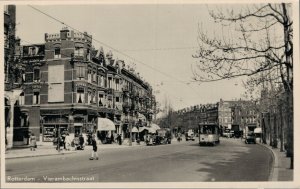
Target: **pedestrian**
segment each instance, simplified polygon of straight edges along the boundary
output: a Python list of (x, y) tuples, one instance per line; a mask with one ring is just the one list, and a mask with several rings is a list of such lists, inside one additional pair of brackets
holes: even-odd
[(61, 137), (62, 137), (62, 142), (64, 150), (66, 150), (66, 142), (65, 137), (66, 139), (66, 134), (64, 131)]
[(80, 134), (79, 139), (79, 149), (82, 150), (84, 149), (84, 139), (82, 134)]
[(121, 134), (118, 134), (117, 139), (117, 140), (120, 146), (122, 143)]
[(65, 141), (66, 149), (67, 150), (69, 151), (71, 147), (72, 143), (72, 141), (69, 135), (69, 133), (66, 133)]
[(94, 159), (98, 160), (97, 145), (95, 134), (93, 134), (92, 139), (92, 145), (93, 147), (91, 155), (90, 160), (94, 160)]
[(37, 148), (36, 139), (35, 135), (34, 134), (33, 132), (30, 137), (30, 149), (31, 151), (35, 151), (35, 148)]

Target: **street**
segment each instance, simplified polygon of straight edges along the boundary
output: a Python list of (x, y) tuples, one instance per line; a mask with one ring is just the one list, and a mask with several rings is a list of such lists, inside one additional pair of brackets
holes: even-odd
[[(103, 149), (99, 146), (100, 160), (89, 160), (91, 150), (89, 149), (72, 154), (57, 156), (52, 156), (10, 159), (6, 160), (6, 176), (7, 182), (14, 182), (13, 178), (18, 178), (31, 177), (33, 182), (56, 182), (55, 178), (62, 178), (60, 177), (72, 178), (87, 177), (92, 178), (91, 182), (174, 182), (241, 181), (267, 181), (270, 173), (273, 160), (271, 152), (267, 149), (260, 145), (250, 144), (245, 144), (239, 139), (229, 139), (221, 138), (221, 145), (213, 146), (199, 146), (197, 141), (190, 141), (174, 142), (170, 145), (152, 146), (144, 146), (128, 148), (110, 149)], [(62, 182), (72, 180), (59, 180)]]

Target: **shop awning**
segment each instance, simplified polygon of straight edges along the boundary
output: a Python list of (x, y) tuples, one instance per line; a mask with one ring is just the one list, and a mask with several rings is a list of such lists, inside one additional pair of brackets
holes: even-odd
[(141, 120), (142, 122), (146, 122), (147, 120), (145, 116), (143, 114), (139, 113), (138, 116), (138, 120)]
[(147, 130), (147, 128), (143, 126), (144, 127), (139, 127), (139, 132), (142, 132), (143, 130)]
[(114, 122), (106, 118), (98, 118), (97, 124), (98, 126), (98, 130), (101, 131), (105, 131), (116, 130), (115, 125), (116, 124), (112, 123)]
[(262, 133), (262, 129), (260, 128), (255, 128), (254, 131), (254, 133)]
[(156, 131), (153, 127), (149, 127), (151, 128), (148, 128), (148, 132), (151, 133), (156, 133)]
[(74, 123), (74, 126), (81, 126), (82, 128), (83, 124), (84, 123)]
[(160, 127), (160, 126), (154, 123), (151, 123), (150, 126), (151, 129), (152, 127), (155, 131), (161, 128)]
[(133, 133), (136, 133), (140, 131), (135, 127), (133, 127), (132, 130)]

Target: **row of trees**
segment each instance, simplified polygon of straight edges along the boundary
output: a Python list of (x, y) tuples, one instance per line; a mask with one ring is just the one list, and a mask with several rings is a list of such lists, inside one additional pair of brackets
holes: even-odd
[[(198, 82), (210, 82), (235, 78), (240, 77), (244, 80), (244, 85), (247, 90), (247, 96), (253, 101), (258, 102), (257, 111), (261, 113), (264, 126), (269, 129), (271, 136), (270, 140), (275, 141), (276, 136), (273, 131), (276, 125), (286, 128), (286, 141), (285, 146), (291, 159), (291, 168), (293, 168), (293, 143), (294, 139), (293, 126), (293, 33), (292, 4), (287, 3), (273, 4), (266, 4), (244, 5), (234, 10), (231, 8), (226, 9), (218, 8), (217, 11), (211, 10), (210, 15), (221, 28), (221, 33), (212, 35), (200, 26), (198, 35), (199, 49), (193, 57), (197, 59), (197, 63), (193, 68), (194, 75), (193, 79)], [(277, 116), (281, 118), (276, 121), (269, 121)], [(268, 115), (268, 122), (264, 115)], [(274, 146), (274, 142), (270, 143)]]

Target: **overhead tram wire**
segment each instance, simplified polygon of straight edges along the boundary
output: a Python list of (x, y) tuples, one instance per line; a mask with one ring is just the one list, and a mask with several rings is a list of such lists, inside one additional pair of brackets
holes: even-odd
[[(200, 94), (186, 82), (179, 79), (167, 73), (163, 72), (156, 68), (146, 64), (141, 61), (134, 58), (128, 55), (109, 45), (94, 38), (92, 38), (92, 40), (109, 48), (119, 53), (128, 58), (145, 66), (163, 75), (173, 79), (177, 81), (186, 85), (187, 86), (200, 96)], [(66, 26), (82, 34), (84, 34), (84, 33), (68, 24), (44, 12), (37, 8), (30, 5), (28, 5), (28, 6), (42, 14), (60, 23), (61, 24)]]
[[(167, 92), (165, 93), (169, 95), (167, 96), (171, 96), (177, 99), (182, 102), (184, 103), (182, 104), (185, 104), (188, 108), (188, 103), (185, 102), (187, 101), (185, 101), (181, 98)], [(22, 38), (21, 41), (23, 41), (27, 43), (27, 45), (33, 45), (31, 46), (38, 45), (40, 44), (38, 43), (29, 42), (29, 41)], [(66, 54), (62, 53), (61, 54), (62, 56), (63, 54), (65, 58), (72, 58), (72, 57)]]

